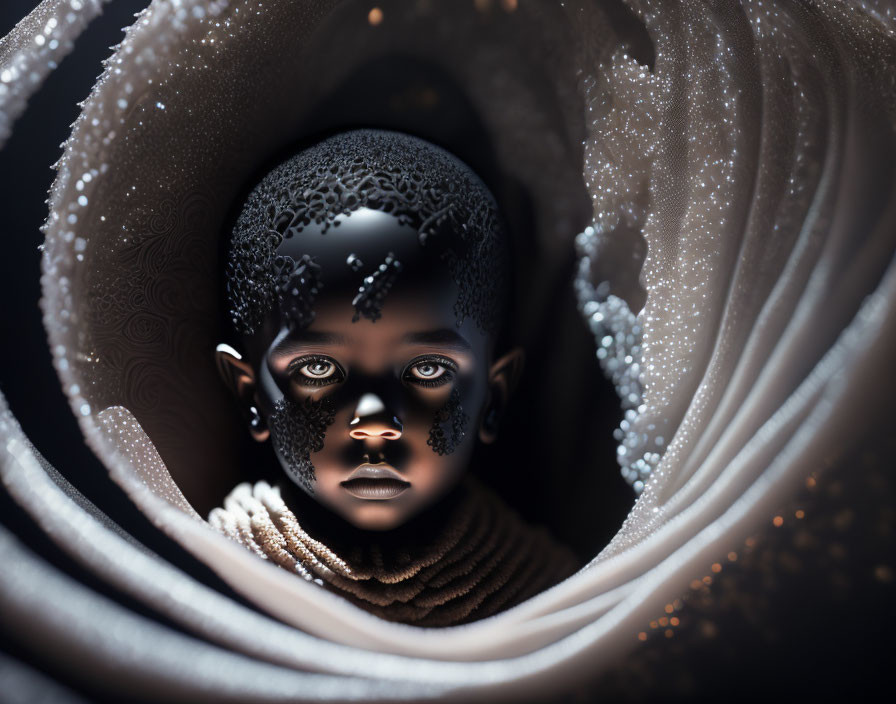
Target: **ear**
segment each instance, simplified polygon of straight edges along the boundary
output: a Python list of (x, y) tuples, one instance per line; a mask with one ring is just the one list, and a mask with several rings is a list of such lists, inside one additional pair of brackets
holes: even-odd
[(238, 401), (248, 422), (250, 433), (257, 442), (264, 442), (271, 435), (264, 419), (259, 412), (256, 396), (256, 384), (252, 367), (248, 364), (236, 350), (225, 344), (219, 344), (216, 349), (215, 354), (217, 369), (225, 384)]
[(483, 410), (479, 431), (479, 439), (486, 444), (492, 443), (496, 438), (499, 425), (508, 405), (510, 397), (518, 382), (522, 372), (524, 364), (525, 354), (522, 348), (515, 347), (492, 364), (489, 373), (489, 386), (488, 399)]

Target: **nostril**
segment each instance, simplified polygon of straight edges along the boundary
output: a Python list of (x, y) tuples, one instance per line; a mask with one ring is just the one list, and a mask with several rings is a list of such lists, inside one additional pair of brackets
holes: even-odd
[(349, 433), (350, 437), (357, 439), (377, 438), (392, 439), (399, 439), (401, 436), (401, 431), (393, 428), (353, 428)]
[(352, 419), (349, 423), (349, 437), (360, 440), (377, 438), (395, 440), (400, 438), (404, 427), (396, 414), (389, 409), (378, 395), (369, 392), (363, 394), (356, 405)]

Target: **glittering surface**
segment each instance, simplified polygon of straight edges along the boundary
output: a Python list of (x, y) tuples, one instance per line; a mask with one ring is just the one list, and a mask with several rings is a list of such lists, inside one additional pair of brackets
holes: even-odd
[(649, 434), (637, 432), (634, 428), (638, 415), (646, 409), (641, 382), (642, 358), (642, 326), (625, 301), (609, 292), (609, 282), (602, 282), (596, 287), (591, 281), (592, 261), (597, 258), (598, 236), (593, 227), (589, 227), (575, 239), (579, 254), (579, 267), (574, 283), (581, 311), (587, 321), (597, 345), (596, 356), (604, 372), (612, 382), (625, 414), (619, 428), (614, 431), (614, 436), (620, 443), (616, 452), (623, 478), (639, 493), (659, 460), (665, 443), (665, 437), (656, 431), (656, 423), (648, 425)]
[(119, 451), (136, 472), (146, 487), (154, 494), (163, 498), (196, 519), (201, 520), (172, 478), (151, 441), (132, 414), (124, 407), (110, 407), (97, 414), (97, 422), (107, 441)]
[(40, 86), (46, 77), (73, 48), (75, 39), (101, 10), (104, 0), (45, 0), (19, 24), (14, 32), (0, 40), (0, 147), (9, 136), (15, 119), (23, 112), (30, 97)]
[[(258, 623), (229, 632), (244, 639), (239, 659), (192, 642), (136, 620), (3, 538), (4, 558), (23, 567), (0, 572), (6, 626), (86, 652), (83, 672), (117, 671), (188, 699), (195, 692), (270, 699), (319, 695), (307, 673), (283, 672), (288, 667), (327, 671), (344, 661), (393, 680), (380, 693), (347, 677), (320, 685), (345, 697), (398, 698), (399, 684), (417, 676), (442, 685), (409, 698), (448, 697), (445, 682), (462, 683), (484, 700), (495, 694), (534, 698), (603, 670), (646, 642), (662, 663), (687, 616), (690, 585), (709, 576), (715, 586), (738, 569), (759, 573), (744, 552), (746, 538), (819, 515), (808, 504), (786, 512), (780, 507), (816, 472), (850, 484), (863, 475), (842, 449), (874, 445), (883, 431), (870, 420), (893, 417), (890, 371), (896, 338), (893, 188), (895, 96), (890, 76), (896, 63), (893, 14), (888, 2), (745, 2), (716, 4), (639, 0), (628, 3), (650, 35), (654, 60), (636, 59), (604, 19), (598, 3), (519, 4), (511, 14), (517, 32), (483, 38), (461, 20), (461, 4), (444, 6), (440, 31), (417, 31), (409, 4), (382, 3), (375, 27), (359, 12), (364, 26), (411, 55), (450, 62), (497, 142), (496, 159), (541, 197), (535, 219), (540, 236), (530, 253), (542, 269), (573, 256), (572, 200), (563, 165), (573, 158), (592, 201), (592, 232), (579, 241), (591, 267), (582, 271), (579, 303), (606, 354), (600, 361), (618, 387), (639, 398), (619, 438), (642, 482), (639, 458), (651, 467), (636, 505), (612, 543), (584, 572), (496, 618), (431, 637), (374, 618), (257, 558), (176, 509), (142, 473), (159, 467), (152, 457), (130, 458), (97, 422), (102, 409), (125, 405), (160, 449), (168, 429), (139, 415), (194, 381), (162, 370), (194, 367), (188, 351), (203, 346), (185, 332), (211, 319), (199, 285), (214, 216), (258, 161), (247, 152), (274, 150), (304, 114), (285, 98), (335, 83), (333, 69), (301, 53), (333, 7), (327, 4), (159, 1), (138, 19), (107, 65), (66, 143), (49, 204), (43, 265), (44, 311), (55, 367), (85, 435), (142, 512), (245, 597), (283, 622), (286, 632), (319, 635), (292, 648), (303, 664), (271, 650), (282, 634)], [(1, 427), (4, 484), (22, 486), (29, 466), (20, 433), (6, 420)], [(64, 517), (72, 501), (37, 483), (15, 496), (30, 514)], [(60, 522), (52, 532), (70, 552), (102, 564), (68, 523)], [(170, 602), (135, 578), (119, 588), (151, 606)], [(3, 46), (29, 47), (44, 25), (29, 23)], [(555, 51), (517, 50), (510, 35), (551, 42)], [(365, 60), (375, 38), (343, 60)], [(169, 466), (185, 494), (188, 472)], [(566, 50), (574, 54), (577, 73), (563, 70)], [(317, 646), (342, 642), (350, 657)], [(53, 496), (59, 508), (36, 507), (35, 501)], [(396, 654), (386, 668), (373, 651)], [(836, 538), (823, 548), (838, 561)], [(201, 463), (181, 463), (202, 477)], [(183, 609), (203, 600), (190, 593)], [(214, 174), (221, 188), (205, 190)], [(203, 414), (187, 414), (201, 428)]]

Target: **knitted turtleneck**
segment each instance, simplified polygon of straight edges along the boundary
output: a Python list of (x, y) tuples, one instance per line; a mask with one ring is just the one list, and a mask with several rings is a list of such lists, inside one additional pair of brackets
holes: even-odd
[(515, 605), (556, 584), (575, 572), (580, 565), (570, 550), (554, 542), (544, 530), (529, 526), (491, 491), (469, 476), (449, 500), (440, 504), (440, 516), (426, 516), (410, 529), (392, 532), (332, 531), (326, 544), (308, 534), (283, 499), (279, 488), (264, 482), (238, 484), (225, 499), (223, 508), (215, 508), (208, 517), (212, 526), (267, 560), (346, 597), (353, 603), (385, 619), (421, 626), (450, 626), (484, 618)]

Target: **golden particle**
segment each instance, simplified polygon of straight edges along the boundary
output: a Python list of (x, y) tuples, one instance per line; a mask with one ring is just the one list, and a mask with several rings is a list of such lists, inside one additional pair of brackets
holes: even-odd
[(382, 22), (383, 18), (383, 13), (380, 7), (374, 7), (369, 11), (368, 16), (368, 21), (371, 26), (377, 26)]
[(712, 563), (711, 568), (712, 572), (717, 573), (721, 572), (722, 566), (720, 563)]
[(879, 565), (874, 568), (874, 575), (877, 580), (884, 583), (889, 583), (893, 581), (893, 571), (888, 565)]
[(775, 516), (772, 522), (775, 527), (780, 527), (782, 526), (784, 521), (782, 516)]
[(718, 630), (715, 624), (709, 621), (703, 621), (700, 627), (702, 635), (707, 638), (714, 638), (718, 634)]
[(834, 517), (834, 525), (838, 530), (843, 531), (847, 530), (853, 521), (854, 517), (854, 513), (848, 508), (837, 513)]
[(645, 632), (639, 632), (637, 635), (638, 640), (642, 641), (646, 641), (647, 639), (647, 633)]
[(842, 559), (846, 557), (847, 553), (846, 549), (842, 543), (835, 542), (831, 544), (829, 549), (829, 553), (833, 558), (838, 559)]

